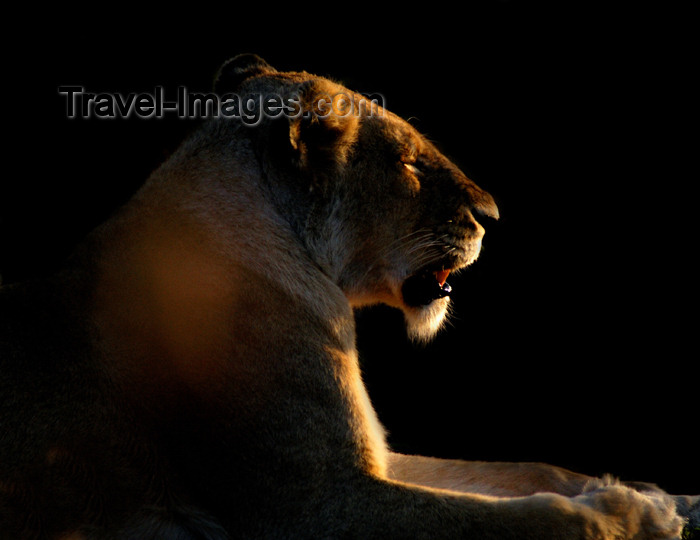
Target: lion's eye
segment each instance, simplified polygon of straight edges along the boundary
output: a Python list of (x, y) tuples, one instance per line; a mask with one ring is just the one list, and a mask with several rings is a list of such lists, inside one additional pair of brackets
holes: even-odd
[(422, 171), (412, 163), (408, 163), (404, 162), (404, 167), (405, 167), (411, 172), (416, 175), (421, 175)]

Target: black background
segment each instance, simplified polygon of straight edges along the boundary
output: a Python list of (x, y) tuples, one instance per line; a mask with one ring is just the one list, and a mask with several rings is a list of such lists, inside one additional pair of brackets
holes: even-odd
[(407, 343), (400, 313), (380, 306), (358, 314), (358, 342), (367, 386), (394, 447), (402, 451), (469, 459), (546, 461), (591, 474), (612, 473), (627, 479), (651, 481), (675, 492), (700, 492), (697, 464), (697, 317), (691, 254), (696, 245), (692, 209), (696, 171), (679, 165), (688, 150), (677, 130), (687, 126), (683, 76), (691, 67), (680, 59), (686, 44), (682, 13), (566, 7), (534, 8), (511, 2), (493, 2), (447, 10), (418, 5), (398, 12), (348, 4), (332, 14), (324, 4), (251, 11), (243, 6), (170, 8), (147, 18), (144, 12), (41, 12), (20, 23), (22, 37), (6, 47), (4, 107), (5, 163), (2, 185), (0, 270), (5, 283), (47, 273), (56, 267), (83, 235), (125, 201), (195, 124), (170, 115), (162, 119), (67, 119), (59, 85), (81, 85), (94, 92), (149, 92), (161, 85), (171, 94), (181, 85), (193, 91), (209, 91), (214, 72), (225, 59), (242, 52), (257, 52), (279, 69), (303, 70), (332, 77), (357, 91), (383, 94), (387, 107), (416, 125), (498, 202), (502, 219), (488, 223), (482, 256), (475, 266), (450, 279), (456, 312), (448, 328), (429, 346)]

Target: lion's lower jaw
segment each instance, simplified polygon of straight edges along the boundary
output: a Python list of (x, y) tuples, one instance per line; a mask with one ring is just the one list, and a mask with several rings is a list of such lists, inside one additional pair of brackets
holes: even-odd
[(415, 341), (422, 342), (426, 342), (430, 340), (437, 334), (444, 324), (448, 314), (449, 302), (449, 297), (437, 299), (427, 305), (418, 307), (403, 307), (403, 311), (406, 323), (409, 338)]

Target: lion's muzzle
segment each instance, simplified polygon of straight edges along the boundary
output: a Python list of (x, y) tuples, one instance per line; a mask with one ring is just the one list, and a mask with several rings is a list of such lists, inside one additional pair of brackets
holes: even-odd
[(411, 307), (419, 307), (427, 305), (436, 300), (450, 295), (452, 288), (446, 280), (450, 270), (433, 271), (427, 270), (409, 277), (402, 286), (402, 295), (405, 303)]

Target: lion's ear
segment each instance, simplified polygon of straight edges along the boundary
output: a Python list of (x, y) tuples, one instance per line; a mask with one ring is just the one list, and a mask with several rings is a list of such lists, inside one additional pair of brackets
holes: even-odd
[(273, 73), (277, 71), (263, 59), (255, 54), (246, 53), (235, 56), (224, 63), (216, 74), (214, 82), (214, 92), (219, 95), (235, 92), (243, 81), (248, 78), (267, 73)]
[(344, 165), (351, 149), (357, 138), (359, 127), (359, 117), (352, 93), (328, 81), (316, 78), (301, 85), (298, 95), (299, 112), (290, 119), (289, 134), (290, 143), (297, 155), (298, 163), (303, 167), (317, 169)]

